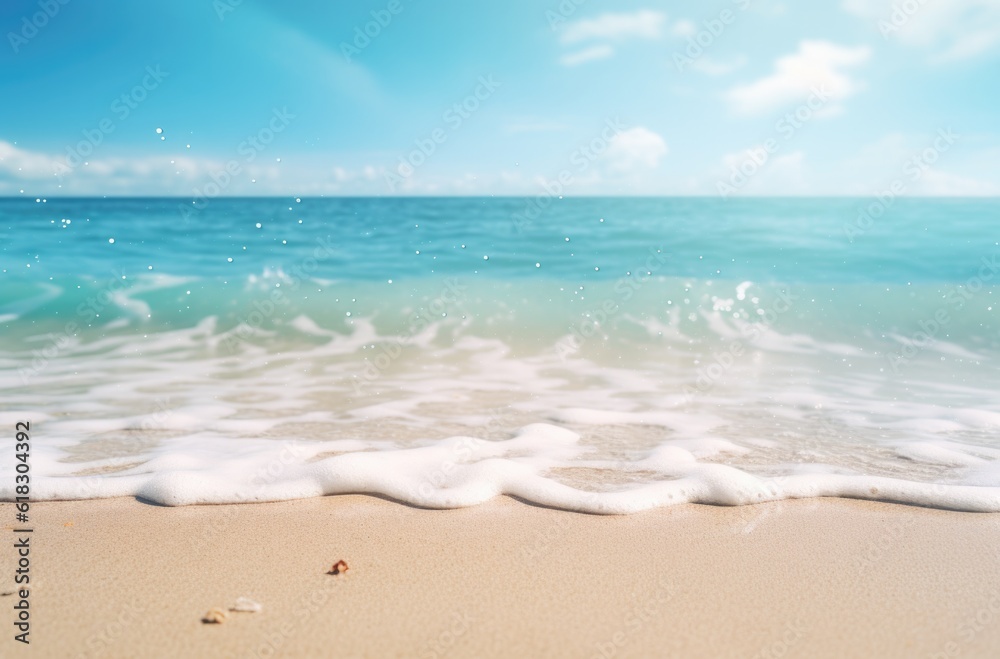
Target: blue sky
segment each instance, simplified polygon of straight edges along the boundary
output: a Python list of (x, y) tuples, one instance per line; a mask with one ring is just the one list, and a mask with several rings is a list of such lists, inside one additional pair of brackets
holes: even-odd
[(8, 0), (0, 11), (0, 195), (415, 195), (638, 194), (687, 195), (869, 195), (892, 189), (911, 195), (1000, 195), (999, 85), (1000, 4), (992, 0), (834, 0), (811, 3), (740, 0), (701, 2), (511, 0), (501, 3), (394, 1), (352, 2), (217, 0), (163, 2)]

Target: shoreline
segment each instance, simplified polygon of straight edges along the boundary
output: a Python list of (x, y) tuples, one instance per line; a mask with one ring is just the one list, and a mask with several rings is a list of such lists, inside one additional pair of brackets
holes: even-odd
[[(40, 657), (129, 657), (414, 656), (423, 657), (524, 656), (843, 657), (988, 657), (1000, 655), (1000, 515), (957, 512), (837, 498), (794, 500), (735, 507), (686, 504), (622, 516), (596, 516), (537, 507), (504, 496), (476, 507), (448, 510), (419, 509), (366, 495), (342, 495), (287, 502), (168, 508), (125, 499), (33, 503), (31, 654)], [(229, 607), (242, 596), (262, 604), (260, 613), (230, 613), (222, 625), (203, 624), (200, 618), (213, 607)], [(0, 516), (12, 537), (13, 504), (1, 504)], [(11, 631), (0, 642), (2, 655), (18, 650)], [(14, 596), (0, 597), (9, 630)], [(0, 593), (13, 589), (13, 569), (0, 578)], [(350, 565), (346, 574), (326, 574), (339, 559)]]

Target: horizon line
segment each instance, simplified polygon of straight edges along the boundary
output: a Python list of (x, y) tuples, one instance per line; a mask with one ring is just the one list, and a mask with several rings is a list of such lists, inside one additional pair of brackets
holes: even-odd
[[(572, 199), (708, 199), (725, 202), (742, 200), (787, 199), (861, 199), (878, 198), (878, 193), (866, 194), (758, 195), (740, 195), (727, 198), (716, 195), (692, 194), (598, 194), (562, 195), (552, 200), (557, 201)], [(305, 199), (432, 199), (530, 199), (549, 194), (522, 194), (436, 195), (343, 195), (339, 194), (323, 195), (270, 194), (264, 195), (220, 195), (202, 201), (263, 199), (284, 199), (288, 198)], [(77, 199), (99, 200), (122, 199), (153, 199), (194, 201), (200, 198), (189, 196), (147, 194), (124, 195), (96, 195), (0, 195), (1, 201), (16, 200), (26, 201), (56, 199), (64, 200)], [(985, 200), (999, 200), (1000, 195), (948, 195), (909, 194), (897, 195), (896, 199)]]

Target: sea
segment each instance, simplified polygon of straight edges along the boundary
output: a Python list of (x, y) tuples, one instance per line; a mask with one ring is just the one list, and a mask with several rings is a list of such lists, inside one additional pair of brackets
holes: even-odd
[(229, 504), (357, 493), (376, 495), (421, 508), (464, 508), (505, 494), (535, 505), (592, 513), (623, 514), (688, 502), (731, 506), (806, 497), (849, 497), (966, 511), (1000, 510), (1000, 199), (920, 198), (525, 198), (0, 198), (0, 438), (0, 499), (10, 501), (28, 490), (32, 501), (129, 497), (161, 505)]

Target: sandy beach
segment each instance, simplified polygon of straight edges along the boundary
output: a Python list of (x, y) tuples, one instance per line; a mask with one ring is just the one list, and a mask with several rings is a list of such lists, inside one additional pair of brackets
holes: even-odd
[[(15, 643), (9, 630), (0, 643), (3, 656), (66, 657), (516, 657), (539, 656), (578, 657), (1000, 657), (1000, 517), (840, 499), (801, 500), (732, 508), (688, 504), (629, 516), (593, 516), (546, 509), (503, 498), (478, 507), (454, 510), (423, 510), (368, 496), (340, 496), (271, 504), (166, 508), (127, 499), (44, 503), (33, 505), (31, 647)], [(200, 618), (213, 607), (226, 608), (243, 596), (263, 605), (261, 613), (231, 612), (223, 624), (204, 624)], [(349, 563), (346, 574), (326, 574), (338, 559)], [(11, 620), (16, 594), (0, 598)], [(12, 568), (7, 570), (0, 593), (12, 590)], [(12, 506), (3, 504), (0, 515), (13, 519)]]
[(0, 61), (0, 541), (0, 659), (549, 659), (1000, 659), (1000, 85), (1000, 0), (895, 0), (666, 2), (322, 2), (5, 0)]

